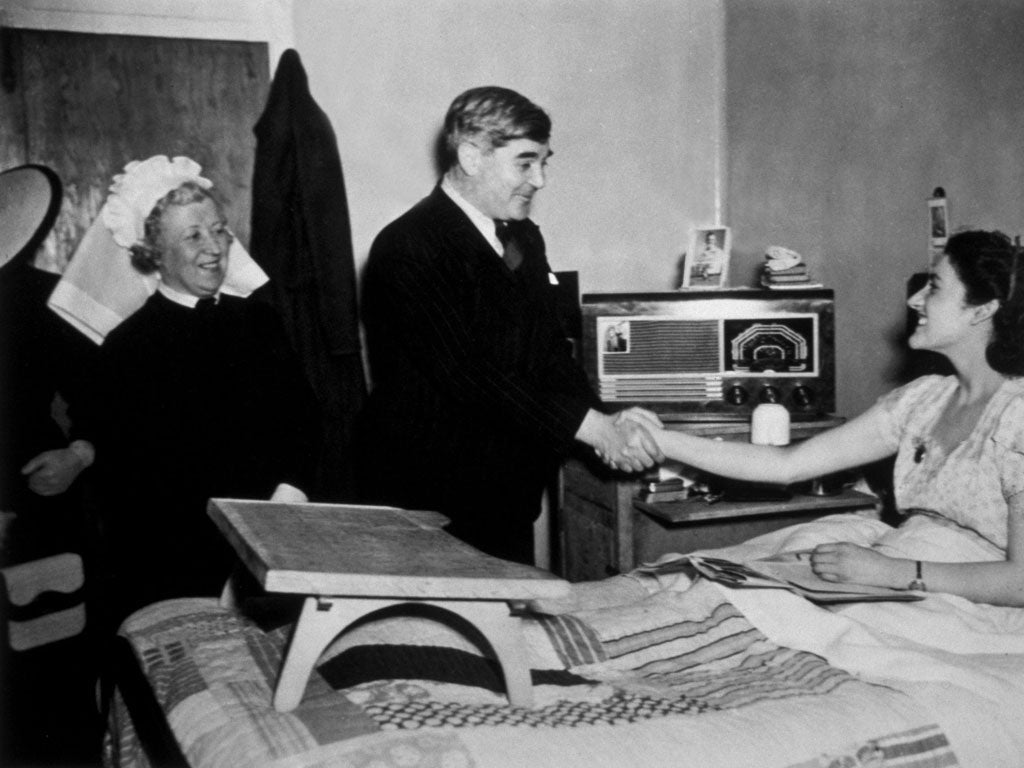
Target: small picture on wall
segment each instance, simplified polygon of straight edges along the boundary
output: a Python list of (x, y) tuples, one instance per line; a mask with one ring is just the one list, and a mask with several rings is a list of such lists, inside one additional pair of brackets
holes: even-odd
[(682, 288), (704, 289), (709, 288), (721, 288), (725, 286), (728, 272), (731, 243), (730, 231), (728, 227), (717, 226), (696, 228), (691, 229), (684, 263)]
[(949, 223), (948, 201), (942, 187), (935, 189), (932, 196), (928, 201), (929, 215), (929, 240), (930, 250), (933, 255), (942, 252), (948, 239)]

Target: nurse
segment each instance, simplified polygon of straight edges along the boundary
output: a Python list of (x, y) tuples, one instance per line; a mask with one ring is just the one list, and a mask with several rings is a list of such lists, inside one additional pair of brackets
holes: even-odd
[(233, 238), (222, 208), (191, 159), (158, 157), (132, 165), (119, 177), (108, 202), (119, 215), (104, 218), (117, 242), (132, 242), (124, 255), (139, 273), (158, 275), (156, 290), (143, 306), (110, 332), (101, 346), (95, 409), (96, 468), (101, 482), (101, 519), (108, 592), (115, 624), (139, 607), (164, 598), (219, 594), (234, 565), (233, 551), (205, 513), (210, 497), (307, 502), (319, 435), (316, 403), (274, 311), (262, 301), (227, 294), (223, 289), (233, 255)]

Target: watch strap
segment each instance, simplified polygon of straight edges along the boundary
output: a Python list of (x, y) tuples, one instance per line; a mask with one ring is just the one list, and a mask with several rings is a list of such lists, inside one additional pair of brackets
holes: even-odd
[(916, 563), (915, 577), (908, 585), (907, 589), (913, 591), (927, 591), (926, 585), (923, 579), (922, 570), (922, 561), (918, 560)]

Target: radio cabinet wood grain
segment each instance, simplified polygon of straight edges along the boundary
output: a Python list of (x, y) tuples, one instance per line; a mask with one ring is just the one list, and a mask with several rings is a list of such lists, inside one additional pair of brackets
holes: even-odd
[[(556, 519), (558, 548), (557, 571), (569, 581), (597, 580), (628, 571), (663, 554), (731, 545), (770, 531), (835, 512), (875, 508), (877, 498), (850, 490), (834, 496), (797, 496), (785, 502), (720, 502), (712, 506), (693, 501), (652, 505), (637, 500), (643, 481), (638, 477), (611, 472), (597, 462), (575, 458), (566, 462), (561, 471)], [(673, 428), (724, 439), (749, 439), (748, 423), (686, 424), (669, 425)], [(793, 439), (803, 438), (842, 422), (841, 418), (793, 424)]]

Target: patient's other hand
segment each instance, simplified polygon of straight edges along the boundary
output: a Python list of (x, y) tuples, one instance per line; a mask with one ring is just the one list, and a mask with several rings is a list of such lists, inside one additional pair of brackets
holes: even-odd
[(888, 576), (896, 560), (875, 550), (847, 542), (832, 542), (818, 545), (811, 553), (811, 566), (814, 574), (827, 581), (877, 586), (894, 586)]

